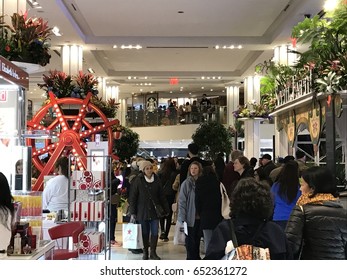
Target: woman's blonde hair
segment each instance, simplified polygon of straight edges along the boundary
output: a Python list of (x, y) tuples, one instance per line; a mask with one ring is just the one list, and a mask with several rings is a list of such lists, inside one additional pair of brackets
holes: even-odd
[(190, 167), (193, 165), (197, 165), (199, 168), (199, 172), (198, 176), (200, 177), (202, 175), (203, 169), (203, 168), (201, 163), (197, 161), (194, 161), (189, 165), (188, 170), (187, 177), (192, 177), (190, 173)]

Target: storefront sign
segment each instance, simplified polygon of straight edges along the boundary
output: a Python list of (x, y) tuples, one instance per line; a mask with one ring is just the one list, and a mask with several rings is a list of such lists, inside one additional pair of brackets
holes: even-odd
[(21, 86), (28, 89), (29, 85), (29, 77), (28, 73), (27, 73), (20, 68), (15, 65), (11, 62), (0, 56), (0, 76), (2, 76), (9, 81), (13, 83)]

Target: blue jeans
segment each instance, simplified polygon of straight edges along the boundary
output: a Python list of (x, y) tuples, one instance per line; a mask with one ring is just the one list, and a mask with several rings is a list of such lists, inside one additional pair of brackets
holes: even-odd
[(144, 236), (148, 236), (149, 238), (149, 235), (154, 236), (158, 236), (159, 229), (158, 231), (159, 225), (159, 219), (155, 219), (157, 220), (151, 220), (139, 221), (140, 225), (141, 223), (142, 235)]

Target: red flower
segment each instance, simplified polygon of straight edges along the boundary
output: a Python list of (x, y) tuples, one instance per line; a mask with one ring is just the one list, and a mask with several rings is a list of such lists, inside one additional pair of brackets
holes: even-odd
[(11, 50), (9, 45), (7, 45), (6, 44), (5, 49), (6, 52), (10, 52), (10, 50)]

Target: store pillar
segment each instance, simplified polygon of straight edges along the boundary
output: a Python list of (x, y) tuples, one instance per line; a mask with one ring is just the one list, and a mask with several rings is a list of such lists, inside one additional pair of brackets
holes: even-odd
[(83, 63), (82, 65), (83, 57), (83, 51), (82, 46), (74, 45), (66, 45), (61, 48), (62, 52), (62, 60), (63, 72), (67, 74), (68, 75), (74, 75), (78, 74), (79, 71), (83, 71)]
[[(245, 146), (244, 155), (249, 159), (252, 157), (259, 158), (260, 154), (260, 123), (263, 119), (250, 118), (244, 121), (245, 141)], [(246, 77), (244, 83), (245, 87), (244, 91), (245, 93), (245, 103), (252, 102), (260, 103), (260, 76), (250, 76)]]
[(249, 159), (252, 157), (259, 158), (260, 156), (260, 123), (263, 119), (248, 119), (244, 121), (245, 144), (244, 155), (245, 156)]
[[(292, 149), (289, 148), (288, 138), (286, 133), (284, 129), (283, 129), (279, 131), (276, 128), (275, 130), (275, 142), (274, 149), (275, 147), (274, 154), (274, 158), (277, 157), (284, 157), (288, 155), (293, 153)], [(277, 121), (277, 120), (278, 119), (274, 120)]]
[(233, 112), (237, 110), (239, 105), (239, 90), (240, 86), (238, 85), (228, 85), (227, 88), (227, 125), (230, 126), (234, 126), (235, 121), (235, 117), (233, 116)]

